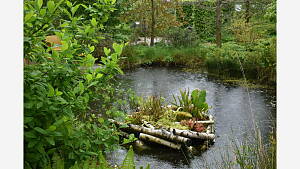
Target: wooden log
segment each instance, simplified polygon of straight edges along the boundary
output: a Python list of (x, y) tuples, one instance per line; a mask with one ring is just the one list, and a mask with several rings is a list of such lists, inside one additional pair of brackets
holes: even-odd
[[(207, 121), (193, 121), (196, 123), (209, 124), (214, 124), (214, 121), (213, 120), (209, 120)], [(175, 124), (180, 124), (180, 122), (175, 122)]]
[(144, 120), (142, 120), (143, 124), (143, 126), (146, 126), (144, 127), (155, 129), (155, 127), (148, 122)]
[[(137, 125), (132, 124), (128, 124), (128, 129), (132, 130), (136, 132), (149, 134), (154, 136), (163, 138), (164, 139), (170, 140), (177, 143), (183, 143), (187, 145), (187, 146), (191, 145), (191, 139), (177, 135), (175, 135), (172, 133), (166, 130), (162, 129), (157, 129), (149, 128)], [(115, 121), (115, 120), (110, 119), (110, 121), (117, 125), (124, 125), (125, 123)]]
[(172, 129), (169, 130), (173, 133), (173, 134), (185, 137), (199, 139), (209, 140), (213, 140), (215, 137), (215, 135), (213, 134), (204, 133), (196, 132), (188, 130)]
[(139, 138), (139, 139), (147, 141), (152, 142), (166, 146), (177, 150), (180, 150), (181, 146), (181, 144), (176, 144), (160, 138), (152, 136), (153, 135), (149, 135), (144, 133), (140, 133)]

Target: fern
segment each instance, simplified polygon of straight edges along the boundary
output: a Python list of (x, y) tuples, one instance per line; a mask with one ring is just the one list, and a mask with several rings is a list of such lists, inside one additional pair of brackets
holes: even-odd
[(126, 156), (120, 169), (135, 169), (134, 156), (134, 154), (132, 146), (130, 146), (130, 148)]
[[(78, 164), (77, 160), (74, 165), (68, 169), (112, 169), (114, 168), (110, 167), (108, 163), (102, 153), (100, 153), (99, 155), (98, 162), (97, 160), (93, 160), (93, 158), (83, 161)], [(134, 156), (134, 152), (132, 146), (130, 146), (130, 148), (126, 156), (123, 161), (122, 166), (118, 168), (120, 169), (135, 169)], [(51, 167), (51, 164), (50, 164), (43, 169), (64, 169), (64, 160), (60, 158), (56, 153), (53, 157), (53, 162)], [(149, 163), (145, 169), (150, 169), (150, 166)], [(142, 168), (144, 167), (139, 167)]]
[(109, 168), (109, 166), (105, 158), (101, 152), (99, 155), (99, 164), (100, 168), (98, 169), (105, 169)]

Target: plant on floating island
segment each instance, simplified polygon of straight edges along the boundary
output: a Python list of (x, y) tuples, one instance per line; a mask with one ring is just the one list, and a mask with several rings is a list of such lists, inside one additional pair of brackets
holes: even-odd
[(176, 106), (178, 111), (177, 110), (178, 119), (180, 120), (184, 120), (184, 118), (189, 119), (194, 118), (197, 120), (208, 120), (209, 117), (207, 113), (210, 108), (206, 102), (206, 91), (204, 90), (196, 89), (191, 92), (191, 95), (189, 90), (183, 90), (185, 91), (180, 90), (180, 96), (177, 96), (177, 98), (173, 95), (174, 102), (172, 104)]
[(163, 115), (166, 110), (165, 109), (162, 103), (164, 102), (164, 98), (155, 96), (150, 96), (145, 99), (141, 97), (136, 96), (135, 98), (139, 101), (137, 101), (138, 104), (137, 109), (138, 111), (131, 114), (127, 120), (127, 121), (132, 123), (135, 124), (142, 124), (143, 122), (143, 120), (151, 122), (155, 122), (159, 120)]
[[(156, 127), (184, 129), (184, 130), (189, 129), (200, 132), (205, 131), (205, 126), (195, 121), (202, 120), (208, 120), (209, 118), (207, 113), (210, 107), (206, 104), (206, 91), (204, 90), (195, 89), (190, 94), (189, 90), (180, 91), (181, 95), (177, 100), (173, 94), (174, 101), (176, 102), (169, 106), (163, 105), (164, 98), (160, 97), (151, 96), (146, 99), (139, 98), (139, 107), (138, 112), (135, 112), (129, 116), (128, 115), (127, 122), (129, 123), (141, 125), (146, 121), (150, 123)], [(175, 123), (179, 121), (181, 123)]]

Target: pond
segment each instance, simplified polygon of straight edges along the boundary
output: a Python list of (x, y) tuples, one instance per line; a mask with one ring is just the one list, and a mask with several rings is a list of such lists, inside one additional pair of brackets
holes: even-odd
[[(266, 138), (271, 129), (270, 127), (276, 119), (276, 97), (275, 92), (259, 89), (249, 89), (249, 94), (245, 87), (231, 85), (225, 84), (216, 79), (211, 78), (205, 73), (197, 73), (185, 72), (178, 68), (152, 67), (139, 68), (125, 73), (121, 78), (124, 88), (131, 88), (140, 96), (144, 96), (159, 95), (165, 98), (167, 102), (172, 101), (172, 94), (179, 95), (179, 89), (188, 89), (192, 90), (196, 88), (207, 90), (207, 102), (212, 108), (209, 113), (215, 117), (216, 121), (216, 142), (207, 150), (197, 155), (191, 157), (182, 152), (175, 151), (161, 146), (155, 146), (150, 149), (144, 149), (142, 150), (135, 148), (135, 162), (138, 167), (150, 164), (151, 168), (171, 169), (174, 168), (201, 168), (208, 164), (211, 166), (216, 162), (220, 161), (225, 153), (232, 151), (231, 144), (232, 140), (243, 140), (249, 134), (253, 133), (253, 121), (257, 124), (262, 133), (262, 136)], [(124, 158), (128, 150), (124, 149), (120, 149), (108, 154), (108, 160), (113, 164), (120, 164)]]

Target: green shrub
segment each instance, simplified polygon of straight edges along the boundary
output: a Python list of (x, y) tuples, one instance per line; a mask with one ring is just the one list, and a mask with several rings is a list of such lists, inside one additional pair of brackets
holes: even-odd
[[(106, 114), (110, 118), (123, 118), (123, 113), (109, 105), (108, 102), (117, 102), (117, 99), (108, 99), (112, 90), (116, 90), (112, 85), (111, 80), (118, 74), (123, 73), (118, 64), (119, 60), (124, 44), (112, 44), (113, 52), (104, 47), (105, 56), (101, 58), (101, 64), (97, 69), (93, 68), (96, 59), (92, 55), (96, 44), (100, 38), (97, 33), (101, 30), (102, 25), (105, 21), (98, 18), (100, 5), (97, 4), (90, 8), (85, 8), (80, 4), (72, 4), (71, 2), (62, 0), (57, 3), (53, 1), (48, 1), (44, 5), (42, 0), (30, 0), (24, 2), (24, 57), (32, 63), (24, 65), (24, 168), (44, 168), (57, 153), (64, 161), (64, 167), (70, 167), (76, 161), (84, 160), (92, 156), (97, 156), (99, 152), (115, 148), (118, 144), (119, 140), (119, 133), (113, 124), (105, 119), (89, 112), (91, 102), (100, 101), (101, 109), (98, 113)], [(44, 40), (47, 35), (53, 35), (57, 35), (61, 40), (61, 50), (57, 51), (52, 48), (45, 45)], [(106, 1), (103, 5), (108, 9), (107, 13), (101, 13), (102, 17), (108, 17), (109, 11), (113, 11), (114, 1)], [(85, 17), (76, 14), (76, 10), (82, 8), (87, 9)]]
[(168, 31), (165, 36), (166, 36), (166, 39), (171, 46), (177, 47), (181, 47), (192, 46), (194, 45), (196, 40), (197, 40), (196, 32), (191, 28), (184, 28), (176, 27), (169, 30)]

